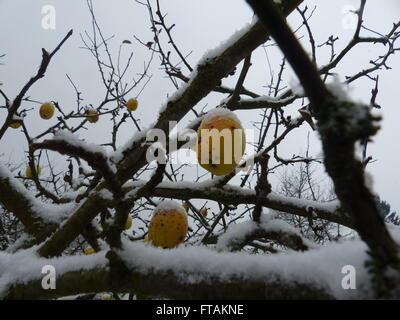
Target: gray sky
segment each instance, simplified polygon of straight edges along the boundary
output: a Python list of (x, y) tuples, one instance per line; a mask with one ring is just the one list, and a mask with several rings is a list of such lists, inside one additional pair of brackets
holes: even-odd
[[(67, 1), (55, 0), (0, 0), (0, 52), (7, 55), (1, 60), (5, 65), (0, 67), (0, 81), (4, 82), (3, 89), (12, 99), (36, 71), (40, 62), (42, 46), (51, 51), (70, 29), (74, 28), (74, 34), (52, 61), (45, 78), (35, 85), (28, 95), (34, 100), (42, 101), (55, 100), (67, 111), (75, 108), (75, 93), (64, 75), (68, 73), (83, 94), (84, 103), (96, 105), (103, 99), (105, 91), (102, 86), (94, 59), (88, 51), (79, 48), (82, 44), (79, 34), (90, 29), (90, 16), (84, 0)], [(176, 23), (173, 33), (177, 43), (186, 53), (193, 51), (188, 61), (194, 66), (207, 50), (218, 45), (235, 31), (251, 20), (252, 14), (244, 0), (170, 0), (161, 2), (169, 23)], [(369, 152), (377, 161), (369, 165), (368, 170), (374, 177), (376, 191), (392, 205), (392, 210), (400, 211), (398, 156), (400, 152), (397, 133), (399, 112), (397, 95), (399, 89), (397, 76), (400, 65), (400, 54), (388, 60), (393, 70), (381, 72), (378, 103), (382, 105), (383, 127), (369, 147)], [(152, 40), (146, 8), (130, 0), (94, 0), (98, 20), (106, 37), (115, 34), (111, 47), (115, 57), (121, 41), (128, 39), (134, 44), (124, 47), (122, 57), (127, 57), (131, 49), (134, 53), (134, 64), (130, 72), (132, 76), (142, 71), (144, 61), (149, 58), (150, 52), (134, 41), (133, 34), (145, 41)], [(341, 49), (351, 37), (354, 30), (348, 28), (348, 17), (344, 11), (352, 7), (358, 8), (359, 1), (349, 0), (322, 1), (305, 0), (310, 9), (318, 5), (316, 12), (310, 22), (318, 45), (325, 42), (330, 34), (341, 37), (336, 46)], [(174, 93), (174, 88), (159, 69), (156, 59), (151, 70), (152, 80), (139, 98), (140, 104), (137, 114), (144, 126), (152, 121), (168, 94)], [(365, 18), (367, 26), (385, 34), (400, 15), (400, 4), (398, 0), (368, 0)], [(338, 70), (342, 78), (368, 66), (369, 61), (385, 51), (382, 46), (362, 45), (345, 59)], [(270, 81), (270, 74), (264, 50), (257, 50), (253, 55), (253, 64), (250, 74), (245, 83), (246, 87), (262, 94), (266, 93), (265, 85)], [(9, 130), (0, 143), (0, 153), (11, 154), (14, 161), (25, 161), (23, 150), (27, 148), (25, 140), (20, 130)], [(289, 157), (294, 153), (305, 152), (308, 127), (305, 126), (288, 138), (280, 149), (281, 155)], [(110, 132), (110, 122), (103, 117), (96, 125), (88, 126), (89, 130), (80, 136), (97, 143), (105, 143), (105, 133)], [(373, 83), (365, 78), (352, 86), (353, 97), (368, 104)], [(41, 12), (44, 5), (52, 5), (56, 10), (56, 30), (44, 30), (41, 25), (43, 16)], [(35, 110), (27, 116), (32, 136), (57, 120), (42, 121)], [(273, 69), (276, 73), (281, 57), (277, 48), (267, 48), (268, 56)], [(214, 94), (199, 103), (199, 108), (208, 104), (209, 108), (215, 106), (224, 96)], [(251, 127), (250, 122), (259, 112), (236, 112), (246, 127)], [(136, 131), (133, 126), (126, 126), (121, 128), (120, 145)], [(316, 155), (320, 153), (320, 146), (317, 134), (311, 133), (311, 154)], [(324, 65), (329, 57), (327, 50), (321, 50), (318, 56), (318, 65)], [(293, 28), (299, 25), (298, 13), (289, 18)], [(290, 71), (284, 75), (284, 81), (288, 83), (296, 79)], [(234, 78), (225, 80), (224, 84), (233, 86), (235, 82)], [(296, 116), (298, 104), (288, 109)], [(185, 122), (194, 118), (189, 114), (179, 127), (183, 128)], [(0, 110), (0, 124), (5, 118), (5, 112)], [(307, 35), (303, 40), (308, 50)], [(38, 105), (25, 103), (26, 108)], [(300, 34), (306, 35), (303, 29)]]

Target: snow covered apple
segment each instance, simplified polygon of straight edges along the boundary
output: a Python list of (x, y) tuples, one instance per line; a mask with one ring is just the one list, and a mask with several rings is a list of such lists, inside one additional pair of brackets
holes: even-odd
[(53, 104), (51, 103), (46, 103), (42, 104), (39, 110), (40, 117), (45, 120), (48, 120), (52, 118), (54, 114), (55, 110), (55, 108)]
[(174, 248), (184, 241), (188, 230), (188, 223), (186, 210), (181, 205), (174, 201), (170, 200), (166, 200), (159, 204), (154, 211), (153, 216), (150, 222), (147, 238), (146, 237), (145, 242), (150, 242), (153, 246), (165, 248)]
[(197, 139), (197, 156), (199, 164), (208, 171), (216, 175), (225, 175), (234, 170), (237, 166), (244, 153), (245, 147), (245, 134), (240, 121), (233, 112), (222, 108), (217, 108), (207, 114), (202, 121), (198, 130)]

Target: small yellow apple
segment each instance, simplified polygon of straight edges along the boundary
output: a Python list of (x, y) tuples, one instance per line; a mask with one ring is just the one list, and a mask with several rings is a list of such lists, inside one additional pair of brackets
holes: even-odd
[(39, 110), (40, 117), (43, 119), (48, 120), (52, 118), (54, 114), (55, 110), (55, 106), (51, 103), (45, 103), (43, 104), (42, 104)]
[(128, 217), (125, 224), (124, 229), (125, 230), (127, 230), (131, 228), (132, 224), (132, 218), (128, 216)]
[(21, 127), (22, 123), (21, 125), (21, 122), (11, 122), (9, 125), (9, 127), (16, 129)]
[(245, 150), (246, 139), (244, 130), (239, 120), (234, 113), (226, 109), (221, 108), (217, 108), (204, 117), (198, 130), (197, 139), (197, 146), (196, 150), (199, 164), (205, 169), (215, 175), (226, 175), (235, 169), (243, 155)]
[(189, 203), (188, 202), (184, 202), (182, 205), (183, 208), (188, 212), (188, 211), (190, 207)]
[(84, 254), (87, 255), (94, 254), (95, 252), (95, 250), (93, 248), (89, 247), (90, 248), (86, 248), (84, 251)]
[(163, 201), (154, 211), (153, 216), (150, 222), (147, 236), (144, 242), (151, 242), (153, 246), (165, 248), (174, 248), (184, 241), (188, 230), (188, 223), (186, 210), (175, 201)]
[(96, 123), (99, 119), (99, 115), (97, 111), (98, 110), (92, 109), (90, 109), (86, 111), (87, 118), (86, 116), (87, 121), (91, 122), (92, 123)]
[[(29, 165), (26, 169), (25, 174), (27, 178), (32, 179), (33, 179), (33, 174), (30, 166)], [(40, 176), (42, 170), (41, 167), (38, 166), (36, 169), (38, 177), (39, 176)]]
[(206, 208), (204, 208), (200, 210), (200, 214), (204, 217), (206, 217), (208, 212)]
[[(124, 226), (124, 230), (127, 230), (131, 228), (132, 224), (132, 218), (128, 216), (128, 217)], [(100, 224), (100, 228), (103, 229), (105, 228), (103, 226), (101, 222)]]
[(137, 99), (133, 98), (132, 98), (127, 101), (126, 106), (129, 111), (135, 111), (138, 107), (138, 103)]

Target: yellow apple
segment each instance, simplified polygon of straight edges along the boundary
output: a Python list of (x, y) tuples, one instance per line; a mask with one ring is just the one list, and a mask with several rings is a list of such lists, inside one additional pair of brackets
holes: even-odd
[[(29, 165), (26, 169), (25, 173), (27, 178), (32, 179), (33, 179), (33, 174), (30, 166)], [(38, 177), (40, 175), (42, 170), (41, 167), (38, 166), (36, 169)]]
[(20, 127), (21, 127), (22, 123), (21, 125), (21, 122), (11, 122), (9, 125), (9, 127), (16, 129)]
[(8, 126), (15, 129), (20, 128), (22, 125), (22, 118), (20, 117), (16, 114), (15, 113), (11, 122), (10, 122)]
[[(128, 217), (124, 226), (124, 230), (127, 230), (131, 228), (132, 224), (132, 218), (128, 216)], [(105, 229), (104, 228), (102, 224), (101, 222), (100, 225), (101, 229)]]
[(99, 119), (99, 115), (97, 111), (98, 110), (92, 109), (88, 110), (86, 112), (87, 118), (86, 116), (87, 121), (91, 122), (92, 123), (96, 123)]
[(138, 103), (137, 99), (133, 98), (132, 98), (127, 101), (126, 106), (129, 111), (135, 111), (138, 107)]
[(43, 119), (48, 120), (52, 118), (54, 114), (55, 110), (55, 106), (51, 103), (45, 103), (43, 104), (42, 104), (39, 110), (40, 117)]
[(154, 211), (153, 216), (150, 222), (147, 236), (144, 242), (151, 242), (153, 246), (165, 248), (174, 248), (184, 241), (188, 230), (188, 223), (186, 210), (180, 205), (174, 201), (163, 201)]
[(200, 214), (205, 217), (206, 217), (208, 212), (206, 208), (204, 208), (200, 210)]
[(188, 211), (190, 207), (189, 203), (188, 202), (184, 202), (182, 206), (187, 212), (188, 212)]
[(84, 254), (87, 255), (94, 254), (95, 252), (95, 250), (93, 248), (89, 247), (90, 248), (86, 248), (84, 251)]
[(234, 113), (226, 109), (221, 108), (217, 108), (204, 117), (198, 130), (197, 139), (197, 146), (196, 150), (199, 164), (205, 169), (215, 175), (226, 175), (235, 169), (243, 155), (245, 150), (246, 139), (244, 130), (239, 120)]
[(128, 216), (128, 217), (125, 224), (124, 229), (125, 230), (126, 230), (130, 229), (132, 225), (132, 221), (131, 217)]

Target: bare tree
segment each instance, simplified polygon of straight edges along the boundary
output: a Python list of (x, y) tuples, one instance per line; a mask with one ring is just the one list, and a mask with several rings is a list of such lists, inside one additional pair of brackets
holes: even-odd
[[(75, 294), (113, 292), (115, 299), (120, 294), (139, 297), (198, 298), (302, 298), (331, 299), (344, 297), (345, 293), (331, 287), (333, 276), (340, 288), (340, 270), (333, 270), (328, 276), (306, 268), (304, 260), (312, 266), (329, 261), (341, 265), (347, 259), (328, 244), (342, 238), (341, 227), (359, 233), (358, 248), (346, 241), (337, 244), (354, 259), (364, 243), (368, 248), (368, 256), (355, 261), (361, 269), (366, 261), (367, 276), (359, 278), (363, 288), (371, 284), (372, 290), (357, 290), (355, 297), (399, 297), (399, 271), (398, 248), (379, 213), (375, 198), (365, 180), (365, 167), (374, 159), (366, 152), (369, 139), (377, 133), (379, 120), (371, 111), (379, 107), (379, 72), (389, 68), (388, 59), (397, 52), (396, 42), (400, 36), (400, 22), (396, 22), (386, 31), (371, 30), (364, 25), (365, 0), (355, 13), (358, 23), (352, 40), (338, 52), (335, 35), (318, 46), (309, 23), (315, 11), (303, 6), (303, 0), (283, 0), (278, 4), (270, 0), (247, 0), (258, 18), (242, 29), (220, 47), (210, 52), (196, 65), (190, 61), (191, 50), (180, 47), (174, 37), (175, 24), (169, 21), (158, 0), (135, 1), (148, 10), (153, 39), (141, 39), (135, 36), (136, 43), (149, 50), (140, 67), (134, 63), (131, 52), (124, 61), (121, 51), (133, 42), (124, 39), (115, 55), (110, 44), (116, 39), (103, 33), (92, 0), (87, 0), (87, 6), (92, 18), (91, 30), (80, 34), (83, 46), (95, 61), (104, 91), (97, 102), (86, 101), (81, 90), (68, 74), (67, 80), (76, 97), (75, 109), (68, 112), (62, 101), (52, 101), (58, 115), (56, 124), (33, 136), (25, 117), (39, 108), (24, 108), (25, 102), (44, 105), (27, 96), (29, 89), (46, 74), (47, 68), (56, 54), (62, 54), (62, 47), (72, 34), (72, 29), (52, 52), (42, 49), (42, 60), (37, 73), (30, 78), (13, 99), (0, 89), (4, 104), (0, 109), (7, 115), (0, 129), (0, 140), (7, 130), (21, 129), (25, 137), (29, 175), (17, 164), (0, 164), (0, 249), (0, 272), (0, 278), (8, 279), (0, 289), (0, 295), (5, 299), (56, 298)], [(177, 146), (148, 140), (149, 133), (159, 130), (170, 135), (170, 122), (180, 122), (188, 113), (193, 120), (185, 130), (196, 130), (210, 111), (218, 108), (231, 111), (258, 110), (258, 116), (253, 122), (257, 139), (252, 146), (254, 155), (246, 155), (232, 172), (217, 176), (174, 161), (172, 152), (186, 148), (185, 141), (178, 141)], [(183, 245), (173, 250), (159, 250), (144, 244), (153, 210), (164, 199), (175, 199), (187, 204), (190, 230)], [(165, 101), (160, 101), (161, 109), (153, 124), (146, 128), (132, 110), (126, 107), (130, 99), (137, 100), (152, 78), (151, 69), (156, 62), (177, 91)], [(259, 92), (245, 87), (245, 80), (252, 70), (252, 53), (257, 50), (267, 51), (277, 45), (283, 53), (279, 66), (271, 66), (270, 83), (264, 84), (267, 92)], [(355, 74), (346, 74), (344, 83), (329, 85), (344, 57), (360, 44), (383, 46), (384, 52)], [(293, 135), (303, 126), (319, 132), (323, 148), (323, 157), (295, 154), (288, 159), (281, 155), (281, 148), (289, 135)], [(100, 117), (110, 119), (112, 130), (106, 143), (95, 145), (76, 136)], [(369, 106), (352, 102), (341, 87), (365, 78), (370, 79), (372, 91)], [(54, 265), (57, 270), (57, 290), (44, 290), (41, 285), (43, 265)], [(270, 177), (290, 165), (298, 170), (282, 180), (283, 194), (274, 193)], [(323, 165), (332, 182), (334, 194), (324, 194), (314, 170)], [(302, 90), (289, 89), (284, 77), (289, 63), (296, 73)], [(124, 146), (120, 147), (120, 130), (129, 123), (137, 130)], [(224, 96), (213, 108), (201, 107), (199, 101), (215, 93)], [(291, 30), (285, 20), (288, 15), (298, 13), (303, 23), (297, 30)], [(297, 38), (303, 31), (308, 38), (311, 55), (306, 54)], [(329, 48), (332, 56), (324, 63), (318, 52), (323, 48)], [(56, 156), (64, 160), (64, 169), (55, 168), (52, 159)], [(134, 221), (133, 231), (123, 231), (128, 216)], [(362, 148), (361, 160), (355, 157), (355, 145), (361, 141)], [(154, 148), (161, 157), (149, 162), (147, 156)], [(12, 270), (12, 264), (26, 261), (26, 268)], [(236, 79), (235, 87), (224, 86), (225, 78)], [(89, 246), (98, 253), (92, 255), (82, 254)], [(299, 110), (296, 117), (290, 111), (290, 106)], [(3, 259), (9, 261), (9, 267), (2, 268)], [(263, 212), (267, 210), (278, 211), (279, 215)], [(243, 251), (241, 256), (228, 251)], [(47, 174), (40, 174), (45, 165)]]

